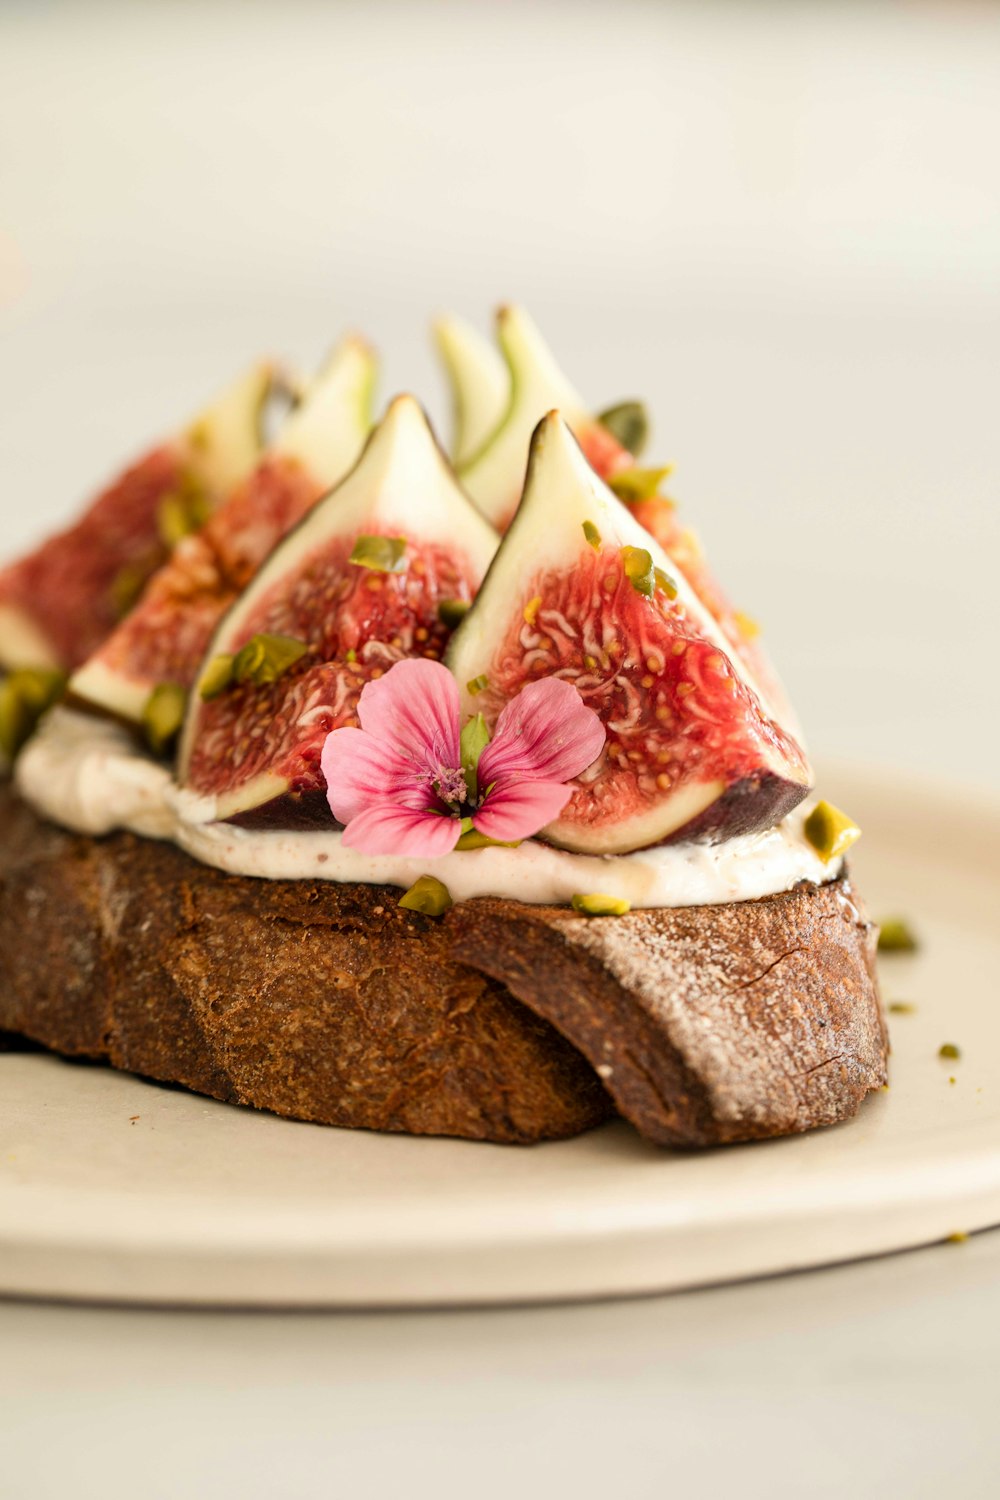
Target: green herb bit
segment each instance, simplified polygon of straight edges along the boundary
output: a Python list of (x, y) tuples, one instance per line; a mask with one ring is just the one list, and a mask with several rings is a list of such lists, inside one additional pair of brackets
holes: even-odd
[(603, 916), (621, 916), (630, 911), (631, 907), (627, 900), (600, 893), (574, 894), (571, 900), (572, 908), (579, 913), (592, 917)]
[(148, 745), (155, 755), (164, 756), (171, 749), (180, 731), (185, 716), (188, 696), (185, 688), (178, 683), (166, 682), (156, 686), (144, 706), (141, 717), (142, 728)]
[(648, 439), (650, 426), (646, 406), (636, 399), (614, 405), (597, 415), (597, 422), (615, 438), (618, 443), (634, 456), (638, 456), (644, 448)]
[(469, 719), (461, 731), (460, 744), (461, 766), (464, 774), (469, 801), (474, 801), (478, 792), (478, 779), (477, 770), (480, 756), (490, 740), (490, 733), (483, 716), (480, 712)]
[(845, 852), (861, 837), (861, 830), (850, 817), (826, 801), (820, 801), (806, 819), (804, 826), (805, 837), (826, 863)]
[(466, 685), (468, 691), (472, 696), (476, 696), (483, 691), (489, 686), (489, 679), (485, 674), (481, 674), (476, 677), (468, 681)]
[(425, 875), (420, 877), (399, 900), (400, 907), (432, 916), (439, 916), (452, 906), (453, 902), (447, 887), (439, 880), (433, 876)]
[(910, 1002), (899, 1001), (889, 1002), (888, 1009), (891, 1014), (905, 1015), (916, 1014), (917, 1006)]
[(671, 601), (678, 596), (678, 587), (675, 581), (662, 569), (658, 567), (653, 568), (655, 584)]
[(200, 698), (204, 701), (210, 701), (217, 697), (230, 686), (234, 679), (234, 657), (230, 654), (221, 654), (214, 657), (208, 664), (201, 677), (198, 690)]
[(349, 560), (352, 564), (375, 571), (391, 573), (398, 573), (405, 570), (406, 562), (407, 539), (403, 537), (392, 537), (376, 535), (361, 535), (356, 540)]
[(653, 561), (650, 553), (646, 549), (626, 545), (620, 550), (626, 575), (636, 592), (651, 598), (654, 592), (655, 581)]
[(462, 622), (470, 607), (470, 602), (456, 598), (445, 598), (439, 601), (437, 613), (439, 620), (450, 629), (455, 629)]
[(960, 1048), (956, 1044), (950, 1043), (945, 1043), (939, 1048), (938, 1055), (941, 1059), (959, 1060), (961, 1056)]
[(880, 924), (878, 943), (878, 952), (915, 952), (919, 946), (916, 936), (905, 919), (899, 917), (885, 918)]
[(602, 540), (600, 532), (595, 524), (589, 520), (585, 520), (582, 524), (583, 533), (588, 543), (595, 551), (600, 549)]
[(33, 732), (42, 716), (61, 696), (65, 688), (67, 679), (65, 674), (55, 669), (18, 669), (0, 681), (0, 752), (6, 760), (13, 760)]
[(612, 475), (606, 482), (620, 500), (629, 505), (638, 503), (652, 498), (657, 492), (661, 484), (673, 470), (671, 465), (654, 468), (630, 467)]

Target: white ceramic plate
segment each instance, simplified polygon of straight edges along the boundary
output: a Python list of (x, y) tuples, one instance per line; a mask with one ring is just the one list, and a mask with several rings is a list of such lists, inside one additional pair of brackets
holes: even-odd
[[(873, 914), (905, 913), (924, 938), (920, 954), (883, 961), (886, 997), (916, 1004), (916, 1014), (893, 1016), (891, 1089), (870, 1099), (855, 1122), (802, 1137), (693, 1155), (676, 1154), (646, 1145), (622, 1123), (568, 1142), (524, 1148), (354, 1133), (283, 1121), (97, 1069), (30, 1054), (0, 1055), (0, 1291), (37, 1296), (249, 1305), (394, 1305), (537, 1300), (647, 1292), (782, 1271), (899, 1249), (1000, 1223), (1000, 876), (1000, 804), (969, 793), (892, 776), (832, 769), (823, 788), (867, 828), (854, 865)], [(957, 1064), (938, 1059), (945, 1041), (962, 1048)]]

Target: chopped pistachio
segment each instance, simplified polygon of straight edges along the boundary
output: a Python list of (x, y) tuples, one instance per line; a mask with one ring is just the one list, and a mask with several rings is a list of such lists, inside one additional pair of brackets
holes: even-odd
[(439, 601), (437, 613), (439, 620), (450, 629), (456, 628), (461, 622), (470, 608), (469, 602), (458, 598), (445, 598)]
[(881, 921), (877, 948), (881, 952), (915, 952), (918, 947), (918, 942), (914, 933), (904, 918), (890, 917)]
[(257, 686), (269, 685), (277, 680), (309, 650), (308, 645), (302, 641), (288, 636), (257, 633), (235, 655), (232, 666), (233, 678), (238, 682), (251, 682)]
[(396, 573), (405, 571), (407, 542), (406, 537), (393, 537), (374, 535), (360, 535), (356, 540), (349, 561), (354, 565), (381, 572)]
[(956, 1244), (961, 1244), (967, 1242), (969, 1238), (969, 1234), (964, 1231), (954, 1231), (945, 1236), (945, 1243)]
[(655, 584), (670, 600), (676, 598), (678, 594), (678, 587), (674, 579), (658, 566), (653, 568)]
[(144, 706), (141, 721), (146, 740), (154, 754), (162, 756), (171, 748), (183, 724), (187, 702), (187, 691), (181, 684), (166, 682), (156, 686)]
[(234, 658), (232, 654), (218, 654), (210, 661), (202, 674), (198, 690), (202, 700), (209, 701), (219, 696), (234, 680), (233, 674)]
[(352, 663), (357, 662), (357, 651), (353, 648), (349, 648), (344, 655), (347, 662)]
[(478, 790), (477, 770), (480, 757), (490, 739), (490, 733), (483, 716), (480, 712), (469, 719), (461, 731), (460, 740), (461, 764), (470, 801), (476, 798)]
[(208, 519), (211, 512), (206, 495), (194, 481), (188, 481), (177, 490), (169, 493), (162, 498), (157, 511), (157, 527), (160, 538), (166, 547), (172, 549), (186, 536), (200, 529)]
[(587, 541), (594, 550), (599, 550), (601, 546), (601, 535), (596, 525), (591, 520), (585, 520), (582, 524), (584, 535)]
[(672, 471), (671, 465), (654, 468), (629, 467), (614, 474), (607, 480), (608, 485), (620, 500), (627, 504), (635, 504), (653, 497), (664, 480)]
[(109, 594), (112, 607), (117, 619), (123, 619), (138, 601), (156, 566), (156, 560), (151, 558), (146, 561), (126, 564), (116, 573), (110, 584)]
[(961, 1056), (960, 1048), (956, 1044), (950, 1043), (944, 1043), (939, 1049), (938, 1056), (942, 1059), (958, 1060)]
[(61, 696), (66, 684), (66, 675), (60, 671), (48, 669), (20, 669), (12, 672), (0, 681), (0, 754), (12, 761), (32, 733), (44, 713)]
[(891, 1014), (907, 1015), (916, 1013), (917, 1008), (912, 1002), (897, 1001), (889, 1002), (888, 1009)]
[(400, 899), (398, 903), (400, 907), (432, 916), (440, 916), (454, 903), (447, 888), (440, 880), (432, 876), (425, 875), (418, 878)]
[(651, 555), (647, 549), (625, 545), (621, 550), (625, 573), (635, 590), (646, 597), (653, 597), (655, 583), (654, 568)]
[(626, 914), (632, 908), (627, 900), (600, 893), (574, 894), (571, 901), (572, 908), (579, 913), (590, 916), (618, 916)]
[(521, 840), (511, 841), (504, 841), (495, 839), (478, 831), (473, 826), (462, 832), (455, 846), (457, 851), (467, 851), (492, 846), (496, 847), (513, 848), (519, 847)]
[(826, 801), (820, 801), (805, 820), (804, 829), (805, 837), (826, 863), (845, 852), (861, 837), (861, 831), (850, 817)]
[(488, 677), (484, 674), (481, 674), (470, 680), (466, 683), (467, 691), (473, 696), (476, 696), (488, 687), (489, 683)]
[(530, 625), (534, 624), (540, 607), (542, 603), (542, 596), (534, 596), (523, 609), (523, 617), (526, 623)]
[(758, 622), (746, 613), (736, 610), (734, 614), (734, 620), (740, 634), (745, 640), (750, 641), (758, 637), (762, 631)]
[(649, 421), (645, 404), (635, 399), (617, 404), (598, 413), (597, 420), (616, 440), (619, 444), (634, 456), (638, 456), (645, 446), (649, 435)]

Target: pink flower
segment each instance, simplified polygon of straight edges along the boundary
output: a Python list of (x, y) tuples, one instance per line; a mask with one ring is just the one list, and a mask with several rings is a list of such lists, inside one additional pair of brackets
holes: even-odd
[(461, 835), (463, 817), (487, 838), (510, 843), (533, 835), (562, 812), (573, 791), (566, 783), (587, 768), (602, 751), (606, 735), (597, 714), (585, 706), (573, 685), (552, 677), (529, 683), (500, 713), (493, 738), (478, 752), (486, 733), (481, 720), (473, 720), (461, 735), (458, 686), (448, 668), (429, 660), (414, 659), (397, 662), (385, 676), (365, 685), (358, 704), (359, 728), (341, 728), (328, 734), (321, 758), (333, 817), (345, 825), (343, 843), (364, 853), (431, 857), (451, 852)]

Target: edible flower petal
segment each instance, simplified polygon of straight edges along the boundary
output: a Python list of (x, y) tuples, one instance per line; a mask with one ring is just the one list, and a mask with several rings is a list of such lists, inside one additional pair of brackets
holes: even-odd
[(531, 683), (500, 712), (492, 741), (479, 717), (461, 734), (458, 687), (447, 667), (424, 659), (397, 662), (385, 676), (365, 685), (358, 706), (359, 728), (342, 728), (328, 734), (321, 757), (331, 812), (344, 826), (343, 843), (364, 853), (432, 857), (453, 851), (465, 827), (497, 841), (514, 842), (534, 835), (561, 812), (573, 792), (568, 783), (599, 757), (606, 734), (596, 714), (584, 705), (574, 686), (554, 677)]

